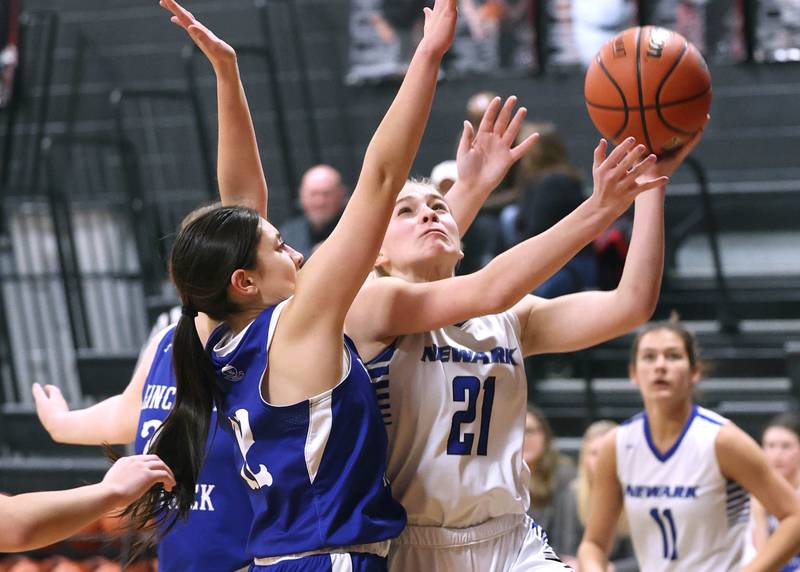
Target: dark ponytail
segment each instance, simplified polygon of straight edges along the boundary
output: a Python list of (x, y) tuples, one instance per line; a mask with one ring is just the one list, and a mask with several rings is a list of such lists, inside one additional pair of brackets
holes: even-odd
[(183, 304), (182, 316), (173, 335), (173, 362), (176, 381), (175, 404), (154, 438), (149, 452), (158, 455), (173, 471), (177, 484), (170, 493), (159, 488), (151, 490), (127, 509), (135, 528), (150, 529), (157, 527), (161, 535), (170, 528), (178, 517), (186, 518), (195, 500), (195, 488), (204, 459), (213, 406), (222, 411), (222, 392), (216, 378), (212, 362), (202, 345), (194, 321), (197, 311), (221, 322), (241, 309), (228, 298), (227, 290), (231, 275), (239, 268), (252, 268), (256, 265), (260, 218), (256, 211), (243, 207), (216, 207), (199, 216), (178, 233), (172, 248), (170, 258), (170, 272)]

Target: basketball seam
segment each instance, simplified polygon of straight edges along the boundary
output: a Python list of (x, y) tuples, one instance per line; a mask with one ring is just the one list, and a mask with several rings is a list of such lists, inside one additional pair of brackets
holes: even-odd
[(637, 87), (639, 98), (639, 108), (643, 134), (648, 148), (653, 152), (657, 152), (653, 147), (650, 140), (646, 122), (646, 114), (643, 105), (643, 93), (641, 73), (641, 56), (640, 52), (641, 48), (641, 40), (642, 30), (641, 28), (637, 30), (636, 43), (636, 71)]
[[(680, 54), (666, 74), (660, 83), (656, 93), (655, 104), (655, 108), (661, 122), (666, 126), (678, 133), (686, 135), (691, 135), (692, 133), (678, 128), (676, 127), (666, 120), (662, 113), (660, 103), (659, 105), (661, 91), (670, 76), (678, 66), (688, 50), (688, 42), (684, 42), (683, 48)], [(708, 91), (707, 89), (703, 96)]]
[[(694, 95), (667, 103), (661, 104), (660, 107), (665, 108), (683, 104), (702, 97), (708, 94), (711, 89), (711, 85), (703, 91)], [(628, 111), (635, 108), (629, 107), (623, 107), (599, 104), (587, 100), (585, 104), (599, 109), (613, 111)], [(647, 110), (655, 109), (656, 104), (643, 106), (642, 107)]]
[(627, 102), (624, 92), (608, 71), (603, 62), (601, 57), (598, 54), (597, 60), (599, 64), (600, 68), (618, 92), (622, 100), (624, 107), (625, 115), (623, 123), (619, 130), (618, 130), (609, 138), (613, 141), (624, 131), (627, 126), (629, 119), (629, 114)]

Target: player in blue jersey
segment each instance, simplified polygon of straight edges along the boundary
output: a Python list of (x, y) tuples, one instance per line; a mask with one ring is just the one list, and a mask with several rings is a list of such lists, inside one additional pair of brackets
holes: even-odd
[[(162, 454), (177, 476), (172, 495), (151, 496), (137, 506), (141, 523), (176, 506), (178, 515), (188, 513), (202, 457), (200, 445), (208, 432), (213, 404), (228, 418), (239, 445), (242, 486), (250, 488), (254, 511), (248, 548), (254, 555), (254, 570), (332, 569), (385, 570), (389, 539), (398, 535), (406, 522), (403, 508), (393, 500), (385, 477), (386, 435), (367, 373), (349, 341), (342, 337), (346, 312), (374, 262), (396, 196), (406, 179), (429, 113), (441, 58), (451, 43), (455, 29), (455, 0), (436, 0), (433, 10), (425, 9), (425, 32), (396, 98), (369, 145), (359, 181), (337, 228), (300, 271), (301, 257), (283, 242), (275, 229), (256, 210), (237, 206), (222, 206), (190, 223), (176, 238), (170, 259), (172, 277), (181, 297), (183, 313), (173, 336), (177, 391), (174, 408), (153, 439), (152, 450)], [(218, 40), (175, 2), (162, 2), (200, 45), (213, 48)], [(199, 310), (225, 323), (210, 338), (206, 353), (190, 318)]]
[[(633, 344), (630, 363), (631, 380), (641, 392), (646, 410), (610, 433), (604, 440), (595, 474), (595, 484), (586, 531), (578, 552), (581, 572), (606, 572), (607, 553), (613, 543), (615, 526), (624, 508), (628, 520), (637, 560), (644, 571), (665, 571), (722, 572), (741, 570), (749, 572), (777, 570), (800, 550), (800, 504), (787, 482), (769, 466), (763, 453), (751, 438), (726, 419), (693, 403), (693, 392), (701, 376), (701, 362), (694, 337), (678, 322), (653, 323), (638, 333)], [(741, 564), (750, 493), (781, 522), (755, 559), (742, 568)]]

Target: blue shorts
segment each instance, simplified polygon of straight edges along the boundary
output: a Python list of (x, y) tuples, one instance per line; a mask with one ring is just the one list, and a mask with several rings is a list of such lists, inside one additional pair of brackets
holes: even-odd
[(387, 572), (387, 558), (367, 553), (343, 553), (341, 554), (315, 554), (296, 559), (282, 561), (275, 564), (265, 566), (253, 564), (250, 568), (250, 572), (338, 572), (342, 571), (363, 572)]

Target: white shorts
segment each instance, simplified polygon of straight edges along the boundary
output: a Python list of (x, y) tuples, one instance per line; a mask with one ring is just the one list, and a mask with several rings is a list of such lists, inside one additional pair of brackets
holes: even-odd
[(572, 569), (560, 561), (547, 542), (547, 535), (529, 516), (520, 514), (502, 516), (473, 527), (461, 529), (424, 526), (408, 526), (398, 538), (392, 541), (389, 557), (389, 572), (404, 572), (433, 571), (440, 572), (512, 572), (525, 571), (548, 572), (564, 572)]

